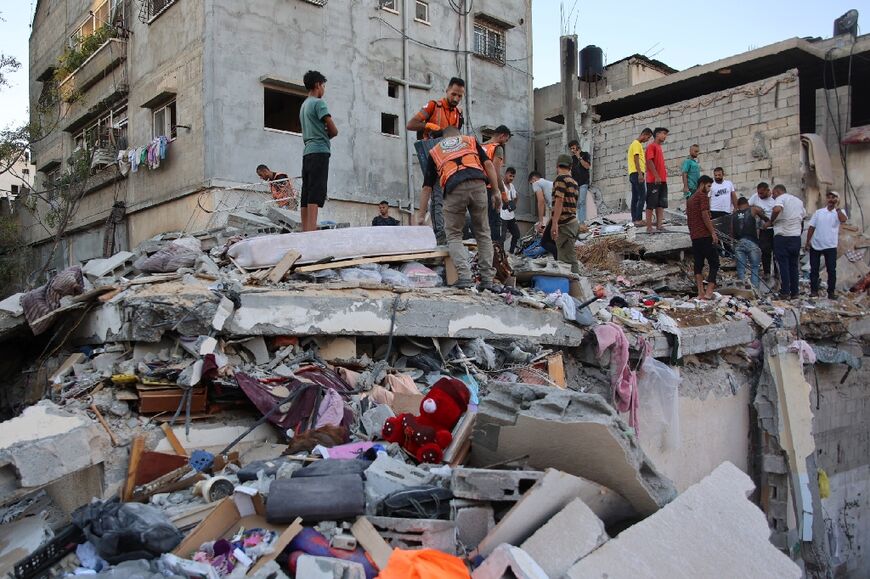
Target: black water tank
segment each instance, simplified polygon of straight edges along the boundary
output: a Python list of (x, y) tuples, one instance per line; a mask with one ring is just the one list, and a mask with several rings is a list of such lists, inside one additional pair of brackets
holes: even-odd
[(594, 45), (589, 45), (580, 50), (579, 59), (580, 79), (587, 82), (594, 82), (600, 80), (604, 74), (603, 53), (602, 49)]

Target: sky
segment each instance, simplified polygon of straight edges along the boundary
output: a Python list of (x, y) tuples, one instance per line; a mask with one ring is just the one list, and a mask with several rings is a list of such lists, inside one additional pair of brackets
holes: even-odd
[[(559, 37), (563, 30), (559, 6), (564, 3), (566, 15), (574, 9), (566, 32), (578, 34), (580, 47), (593, 44), (603, 48), (606, 64), (637, 53), (657, 59), (678, 70), (713, 61), (792, 37), (816, 36), (831, 37), (834, 20), (852, 7), (862, 13), (858, 26), (870, 17), (870, 0), (731, 0), (721, 3), (699, 2), (695, 4), (673, 0), (644, 1), (630, 0), (612, 4), (606, 1), (570, 0), (532, 0), (532, 10), (534, 87), (546, 86), (559, 81)], [(36, 0), (1, 0), (0, 6), (0, 53), (14, 56), (22, 62), (22, 68), (9, 79), (12, 86), (0, 89), (0, 129), (27, 119), (27, 59), (31, 17)]]

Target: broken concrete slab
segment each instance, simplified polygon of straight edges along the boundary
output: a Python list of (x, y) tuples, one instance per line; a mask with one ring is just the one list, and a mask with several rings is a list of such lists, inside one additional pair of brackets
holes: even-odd
[(533, 486), (502, 518), (495, 527), (478, 546), (477, 553), (486, 556), (502, 543), (519, 545), (534, 534), (537, 530), (574, 500), (579, 498), (591, 509), (594, 514), (606, 524), (611, 525), (638, 516), (625, 499), (613, 491), (591, 481), (549, 468), (544, 477)]
[(319, 349), (319, 355), (326, 361), (330, 362), (338, 360), (349, 360), (357, 358), (357, 347), (355, 337), (336, 337), (332, 338), (318, 338), (317, 342)]
[(518, 579), (551, 579), (532, 557), (521, 549), (507, 544), (501, 544), (492, 553), (472, 574), (472, 579), (501, 579), (505, 577), (510, 577)]
[(755, 488), (750, 478), (731, 463), (725, 462), (699, 483), (691, 487), (660, 511), (627, 529), (575, 564), (565, 576), (572, 579), (604, 577), (611, 579), (646, 577), (686, 578), (731, 576), (736, 577), (768, 577), (797, 578), (802, 576), (801, 569), (769, 542), (770, 531), (764, 513), (747, 498)]
[(0, 423), (0, 497), (21, 488), (36, 487), (51, 483), (64, 476), (103, 462), (111, 450), (111, 442), (105, 430), (83, 413), (68, 411), (49, 401), (42, 401), (37, 404), (26, 408), (20, 416)]
[(252, 355), (253, 355), (256, 365), (262, 365), (267, 363), (271, 360), (264, 338), (261, 336), (255, 336), (238, 344)]
[(484, 501), (516, 501), (544, 475), (544, 471), (510, 471), (459, 467), (453, 470), (451, 477), (451, 489), (455, 497)]
[(367, 501), (367, 509), (370, 514), (376, 512), (377, 506), (387, 495), (405, 488), (424, 485), (430, 483), (434, 477), (431, 473), (393, 458), (385, 453), (379, 453), (376, 459), (366, 470), (365, 492)]
[(638, 444), (633, 432), (613, 408), (601, 396), (541, 386), (495, 382), (490, 384), (490, 394), (481, 402), (474, 431), (470, 464), (474, 466), (498, 463), (519, 456), (528, 456), (528, 464), (535, 468), (554, 468), (588, 479), (615, 491), (629, 501), (638, 513), (648, 516), (677, 496), (674, 483), (659, 473)]
[(456, 554), (456, 523), (452, 521), (429, 519), (409, 519), (388, 517), (368, 516), (367, 518), (385, 540), (393, 547), (403, 549), (435, 549), (450, 554)]
[(359, 563), (336, 558), (315, 556), (304, 554), (298, 558), (296, 566), (296, 576), (308, 579), (366, 579), (365, 568)]
[(133, 253), (126, 251), (121, 251), (108, 258), (103, 258), (93, 259), (87, 262), (82, 268), (82, 273), (92, 281), (96, 279), (109, 276), (118, 278), (132, 271), (132, 263), (135, 257)]
[(572, 565), (606, 542), (609, 538), (602, 522), (581, 499), (575, 499), (519, 546), (532, 557), (550, 577), (561, 577), (570, 569)]
[(22, 316), (24, 311), (20, 303), (21, 297), (25, 294), (21, 293), (17, 293), (6, 298), (0, 301), (0, 311), (10, 314), (14, 317)]
[(635, 236), (634, 242), (644, 246), (645, 250), (644, 255), (649, 256), (662, 255), (691, 249), (691, 239), (688, 234), (688, 226), (673, 225), (669, 225), (666, 232), (662, 233), (658, 232), (651, 234), (639, 228)]
[(461, 501), (454, 501), (455, 512), (453, 518), (455, 522), (457, 531), (457, 539), (461, 545), (467, 549), (472, 549), (477, 547), (495, 525), (493, 506), (483, 503), (478, 503), (473, 505), (456, 507), (455, 504)]
[[(745, 320), (735, 320), (684, 328), (680, 328), (680, 338), (681, 352), (682, 356), (720, 350), (724, 348), (751, 343), (757, 336), (756, 330), (751, 321)], [(671, 347), (668, 343), (668, 339), (665, 333), (655, 331), (650, 333), (649, 338), (652, 344), (652, 356), (658, 358), (671, 356)]]

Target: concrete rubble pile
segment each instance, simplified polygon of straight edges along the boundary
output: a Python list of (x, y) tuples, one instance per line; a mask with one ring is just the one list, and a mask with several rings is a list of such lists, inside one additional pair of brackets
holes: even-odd
[[(800, 324), (805, 338), (823, 342), (846, 334), (861, 339), (869, 333), (864, 297), (857, 294), (832, 306), (780, 303), (741, 287), (723, 288), (711, 303), (693, 301), (682, 236), (660, 235), (651, 247), (617, 218), (597, 218), (577, 246), (586, 271), (580, 277), (548, 257), (510, 256), (499, 264), (500, 293), (452, 290), (452, 262), (424, 228), (340, 228), (308, 234), (292, 233), (293, 219), (274, 208), (270, 216), (236, 215), (226, 229), (194, 235), (161, 235), (136, 249), (71, 268), (72, 289), (41, 288), (39, 308), (21, 294), (0, 302), (0, 340), (19, 356), (3, 363), (7, 385), (0, 401), (6, 422), (0, 423), (0, 571), (19, 577), (293, 577), (544, 577), (715, 576), (725, 567), (742, 576), (799, 577), (803, 569), (786, 554), (790, 544), (771, 543), (772, 514), (754, 505), (754, 480), (727, 460), (680, 491), (640, 444), (654, 439), (679, 456), (679, 399), (720, 375), (724, 390), (741, 388), (759, 379), (756, 406), (787, 404), (788, 421), (759, 409), (759, 426), (769, 433), (768, 454), (781, 453), (800, 464), (808, 445), (792, 431), (807, 411), (782, 388), (792, 331)], [(817, 490), (787, 469), (779, 483), (795, 485), (810, 505)], [(818, 357), (838, 364), (837, 349)]]

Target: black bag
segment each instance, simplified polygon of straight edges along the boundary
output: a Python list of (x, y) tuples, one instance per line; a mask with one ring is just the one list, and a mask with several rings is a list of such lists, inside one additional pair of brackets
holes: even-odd
[(387, 496), (379, 505), (379, 513), (383, 516), (405, 518), (430, 519), (449, 519), (451, 506), (450, 502), (453, 497), (451, 490), (436, 486), (417, 486), (397, 491)]
[(289, 524), (299, 516), (306, 522), (318, 522), (324, 520), (339, 520), (352, 518), (365, 513), (365, 499), (363, 479), (358, 475), (337, 475), (326, 477), (296, 477), (277, 480), (271, 483), (266, 506), (266, 519), (271, 524)]
[(308, 466), (294, 471), (291, 478), (318, 477), (328, 477), (344, 475), (362, 475), (371, 464), (371, 461), (359, 459), (349, 460), (324, 459), (313, 463)]

